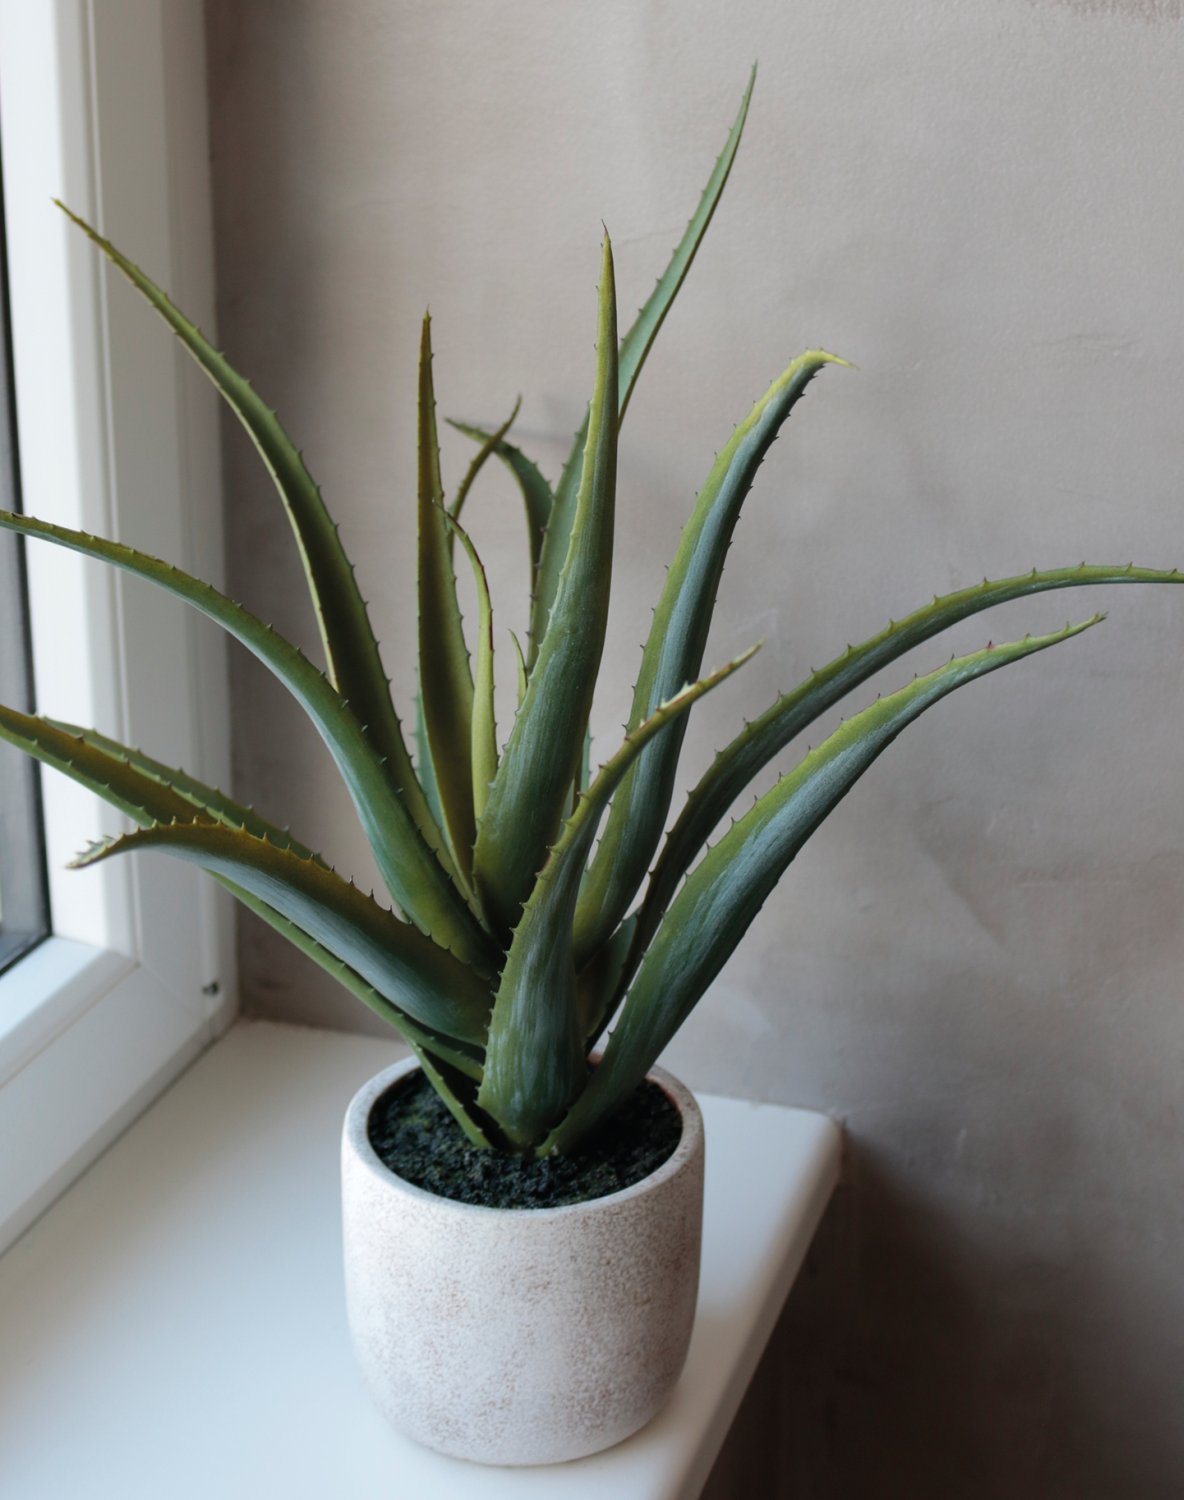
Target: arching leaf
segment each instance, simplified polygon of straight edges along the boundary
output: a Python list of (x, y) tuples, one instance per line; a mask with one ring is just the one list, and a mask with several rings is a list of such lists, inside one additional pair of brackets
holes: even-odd
[(449, 528), (461, 542), (472, 568), (478, 601), (478, 633), (471, 727), (472, 805), (477, 822), (481, 821), (489, 788), (496, 772), (498, 758), (495, 713), (494, 649), (492, 606), (485, 569), (468, 534), (454, 517), (447, 516)]
[(156, 584), (200, 610), (253, 652), (293, 694), (324, 739), (348, 788), (382, 876), (395, 900), (416, 925), (452, 949), (467, 962), (487, 962), (492, 954), (486, 937), (412, 818), (403, 798), (394, 790), (381, 761), (363, 729), (331, 683), (296, 648), (259, 619), (216, 590), (167, 563), (120, 544), (29, 517), (0, 511), (0, 528), (49, 541), (116, 566)]
[(496, 429), (489, 433), (448, 420), (449, 425), (477, 440), (480, 446), (470, 465), (454, 498), (447, 508), (453, 519), (459, 519), (466, 501), (479, 474), (490, 457), (496, 454), (502, 456), (504, 451), (512, 446), (503, 441), (516, 419), (521, 407), (521, 397), (519, 395), (508, 418)]
[(1037, 572), (981, 583), (935, 599), (857, 646), (851, 647), (775, 702), (721, 751), (689, 796), (686, 804), (667, 836), (649, 882), (640, 911), (633, 956), (640, 959), (681, 879), (715, 828), (751, 781), (780, 751), (848, 693), (904, 653), (964, 619), (1000, 603), (1047, 590), (1106, 584), (1184, 582), (1180, 573), (1125, 566), (1082, 566)]
[[(653, 618), (633, 696), (629, 725), (637, 725), (664, 699), (700, 670), (725, 559), (742, 506), (765, 454), (813, 377), (828, 364), (846, 363), (822, 351), (810, 350), (793, 361), (773, 383), (734, 432), (716, 460), (683, 532)], [(577, 958), (582, 959), (596, 950), (618, 925), (645, 876), (664, 829), (686, 726), (685, 720), (638, 760), (615, 798), (602, 837), (582, 887), (576, 922)]]
[[(450, 426), (482, 444), (484, 453), (490, 445), (515, 478), (523, 498), (528, 536), (530, 560), (530, 590), (533, 617), (533, 601), (537, 591), (539, 562), (554, 500), (551, 486), (531, 460), (516, 446), (498, 438), (498, 432), (490, 433), (481, 427), (450, 420)], [(453, 515), (459, 514), (459, 504), (453, 508)]]
[(732, 952), (799, 849), (866, 770), (908, 724), (945, 695), (971, 680), (1060, 642), (1098, 622), (1098, 616), (1082, 624), (958, 658), (852, 717), (763, 795), (689, 874), (637, 971), (601, 1061), (573, 1109), (539, 1149), (566, 1152), (624, 1101), (639, 1083)]
[[(618, 360), (618, 422), (623, 418), (643, 365), (701, 244), (727, 182), (742, 135), (756, 75), (755, 65), (734, 123), (697, 206), (669, 262), (620, 345)], [(568, 550), (580, 490), (589, 419), (587, 415), (576, 434), (555, 495), (541, 553), (533, 605), (528, 667), (532, 669), (551, 613)]]
[(156, 825), (94, 845), (72, 863), (81, 869), (113, 855), (137, 849), (160, 848), (235, 883), (279, 913), (338, 958), (413, 1021), (458, 1042), (480, 1047), (485, 1041), (490, 999), (487, 982), (453, 955), (323, 865), (240, 830), (204, 823)]
[(329, 677), (369, 735), (391, 779), (424, 837), (433, 844), (438, 838), (414, 774), (366, 608), (350, 562), (316, 485), (301, 455), (276, 416), (249, 384), (147, 275), (101, 234), (59, 202), (58, 206), (80, 228), (164, 320), (236, 416), (259, 453), (275, 485), (294, 534), (324, 646)]

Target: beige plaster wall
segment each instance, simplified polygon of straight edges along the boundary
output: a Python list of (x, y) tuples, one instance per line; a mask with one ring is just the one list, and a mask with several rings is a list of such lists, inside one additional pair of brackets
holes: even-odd
[[(724, 135), (753, 57), (762, 65), (747, 138), (717, 222), (637, 393), (622, 439), (617, 594), (596, 748), (611, 750), (666, 559), (714, 450), (793, 353), (821, 342), (860, 367), (823, 374), (765, 465), (733, 548), (708, 655), (716, 663), (763, 635), (759, 659), (695, 714), (684, 767), (687, 785), (740, 723), (811, 667), (939, 591), (989, 575), (1088, 559), (1174, 564), (1183, 556), (1184, 21), (1167, 0), (830, 0), (512, 0), (209, 0), (221, 339), (297, 433), (356, 554), (402, 703), (411, 698), (414, 366), (419, 317), (432, 304), (441, 411), (494, 421), (523, 393), (520, 436), (553, 476), (590, 386), (600, 220), (613, 231), (623, 308), (638, 306), (678, 235)], [(848, 1179), (780, 1339), (762, 1466), (766, 1493), (828, 1497), (1169, 1497), (1184, 1485), (1181, 1064), (1184, 1060), (1184, 705), (1179, 694), (1184, 592), (1118, 590), (1024, 601), (956, 631), (947, 650), (1110, 609), (1100, 631), (968, 689), (905, 734), (807, 848), (669, 1057), (692, 1085), (834, 1111), (850, 1132)], [(235, 660), (237, 790), (351, 870), (369, 870), (345, 797), (319, 742), (260, 669)], [(295, 555), (264, 478), (238, 432), (228, 435), (228, 525), (234, 590), (283, 631), (316, 645)], [(256, 1013), (361, 1028), (369, 1018), (246, 917), (241, 968)], [(521, 518), (500, 477), (470, 512), (507, 625), (522, 621)], [(884, 677), (890, 687), (945, 654), (933, 645)], [(470, 454), (450, 433), (443, 458), (454, 484)]]

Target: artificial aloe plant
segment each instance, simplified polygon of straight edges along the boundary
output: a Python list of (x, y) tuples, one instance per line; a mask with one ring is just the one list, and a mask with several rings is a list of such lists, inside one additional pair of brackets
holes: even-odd
[[(595, 379), (586, 416), (555, 488), (506, 436), (515, 415), (495, 432), (456, 423), (479, 446), (458, 492), (449, 500), (441, 480), (428, 320), (424, 322), (419, 371), (418, 486), (419, 697), (413, 761), (350, 560), (303, 459), (273, 412), (148, 277), (82, 219), (73, 219), (160, 313), (245, 427), (272, 477), (298, 544), (324, 648), (323, 669), (238, 603), (174, 567), (120, 544), (5, 512), (0, 526), (63, 545), (151, 580), (211, 617), (259, 658), (299, 701), (334, 756), (397, 912), (362, 892), (281, 829), (211, 787), (93, 731), (0, 708), (0, 735), (103, 796), (141, 826), (93, 846), (74, 862), (82, 867), (124, 851), (155, 847), (200, 865), (403, 1035), (470, 1141), (495, 1150), (540, 1154), (571, 1151), (632, 1092), (723, 965), (797, 851), (873, 761), (914, 718), (958, 686), (1077, 634), (1100, 619), (956, 658), (852, 716), (786, 773), (704, 854), (708, 838), (755, 775), (809, 724), (888, 663), (962, 619), (1016, 596), (1085, 584), (1182, 581), (1177, 571), (1083, 565), (998, 579), (933, 600), (827, 664), (749, 723), (718, 755), (666, 831), (688, 709), (748, 657), (700, 677), (716, 589), (738, 513), (764, 455), (812, 378), (837, 357), (810, 349), (774, 380), (719, 453), (682, 533), (643, 652), (624, 743), (592, 777), (586, 763), (589, 719), (610, 602), (617, 433), (644, 362), (709, 225), (735, 158), (751, 97), (751, 80), (720, 158), (672, 259), (627, 334), (618, 339), (611, 244), (604, 242)], [(525, 500), (532, 588), (529, 639), (517, 652), (519, 706), (502, 745), (494, 723), (493, 612), (482, 564), (458, 516), (483, 465), (495, 455), (510, 468)], [(478, 619), (471, 656), (455, 592), (458, 547), (475, 574)], [(598, 1064), (589, 1055), (616, 1018)]]

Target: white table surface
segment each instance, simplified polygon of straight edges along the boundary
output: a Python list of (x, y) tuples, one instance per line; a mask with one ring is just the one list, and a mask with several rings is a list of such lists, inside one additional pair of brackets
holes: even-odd
[(341, 1288), (338, 1165), (340, 1119), (353, 1090), (398, 1054), (386, 1041), (263, 1023), (240, 1023), (167, 1092), (0, 1261), (0, 1493), (16, 1500), (478, 1500), (696, 1500), (838, 1177), (840, 1135), (832, 1121), (808, 1112), (706, 1097), (707, 1175), (702, 1289), (688, 1364), (672, 1403), (646, 1430), (604, 1454), (557, 1467), (498, 1470), (442, 1458), (396, 1435), (373, 1408), (351, 1360)]

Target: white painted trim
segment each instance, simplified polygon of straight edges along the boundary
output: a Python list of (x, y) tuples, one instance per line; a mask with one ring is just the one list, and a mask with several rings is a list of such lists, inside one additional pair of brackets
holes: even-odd
[[(0, 146), (3, 152), (18, 428), (25, 510), (69, 525), (114, 536), (217, 582), (222, 550), (216, 403), (212, 392), (153, 315), (49, 201), (57, 196), (116, 240), (211, 331), (213, 295), (201, 0), (0, 0)], [(170, 1076), (227, 1023), (235, 1005), (230, 903), (199, 871), (167, 859), (114, 860), (82, 875), (62, 868), (86, 840), (122, 827), (120, 815), (58, 774), (43, 775), (53, 929), (59, 939), (0, 980), (0, 1055), (0, 1116), (22, 1141), (21, 1162), (0, 1164), (0, 1223), (27, 1222), (26, 1206), (85, 1165), (129, 1102)], [(105, 731), (220, 785), (228, 780), (228, 721), (223, 640), (181, 603), (144, 584), (58, 548), (34, 543), (27, 550), (38, 710)], [(28, 1003), (36, 969), (58, 976), (41, 1013)], [(39, 1165), (29, 1154), (47, 1126), (54, 1142)], [(78, 1077), (82, 1057), (103, 1081)]]

